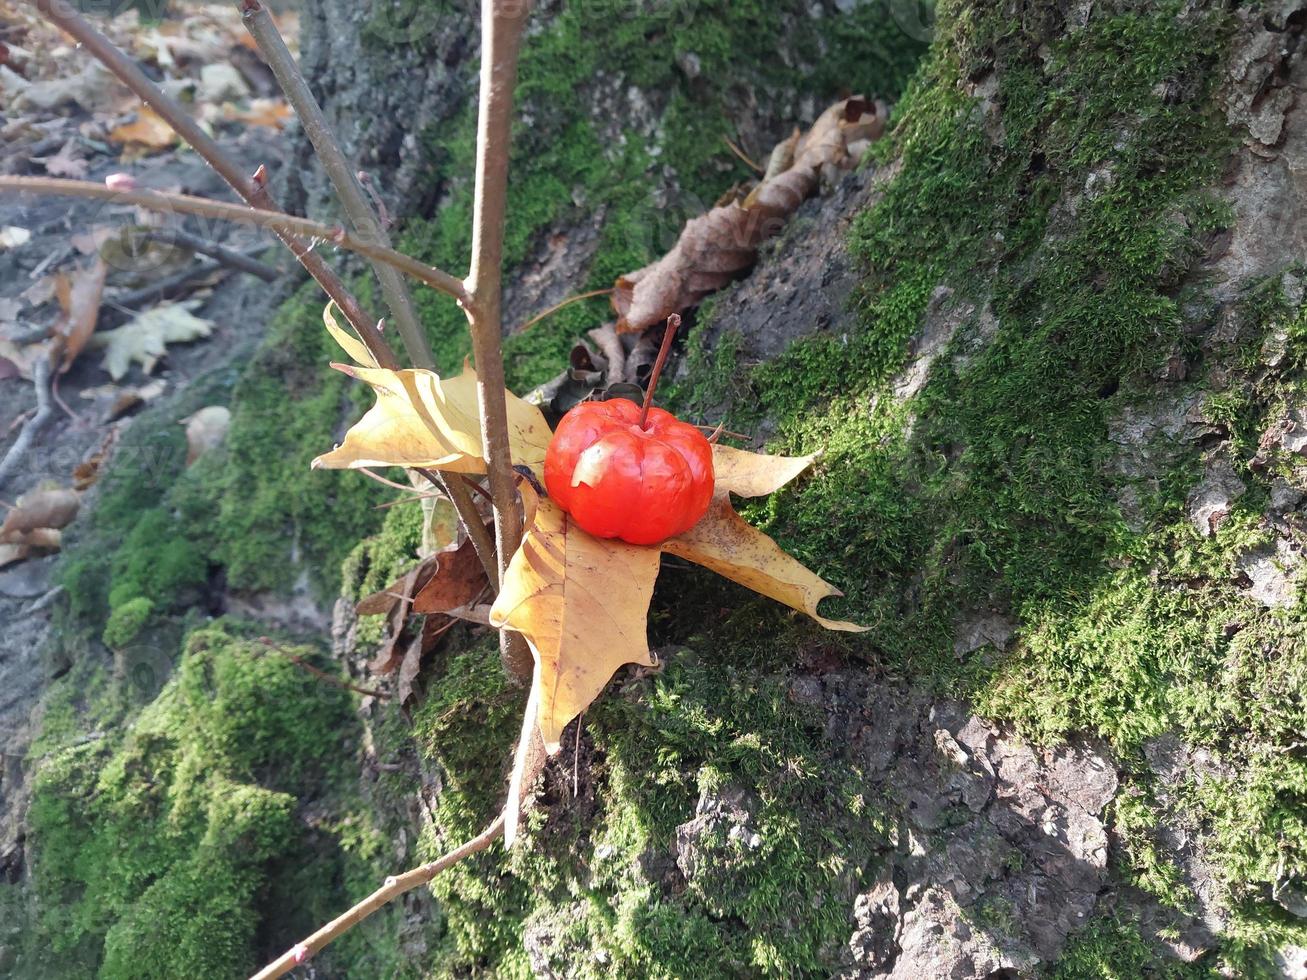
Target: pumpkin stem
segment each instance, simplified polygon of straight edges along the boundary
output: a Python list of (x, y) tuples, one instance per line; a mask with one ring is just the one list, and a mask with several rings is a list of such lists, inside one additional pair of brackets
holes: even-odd
[(681, 318), (679, 314), (673, 313), (668, 316), (665, 330), (660, 349), (651, 373), (643, 404), (639, 423), (642, 429), (646, 427), (647, 417), (662, 370), (668, 357), (674, 336), (681, 323)]

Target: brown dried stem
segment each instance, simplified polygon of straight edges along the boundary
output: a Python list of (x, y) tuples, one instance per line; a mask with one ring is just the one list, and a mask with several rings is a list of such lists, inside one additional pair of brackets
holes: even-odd
[[(462, 301), (466, 299), (462, 283), (442, 271), (389, 248), (358, 239), (338, 227), (333, 227), (305, 218), (187, 195), (142, 189), (118, 190), (92, 182), (60, 178), (0, 176), (0, 191), (26, 192), (97, 199), (119, 204), (137, 206), (165, 213), (181, 213), (254, 225), (274, 231), (279, 237), (296, 241), (302, 236), (329, 242), (338, 247), (381, 261)], [(392, 363), (384, 366), (396, 366), (393, 353), (377, 332), (373, 322), (366, 332), (360, 330), (360, 336), (375, 356), (383, 352)]]
[[(354, 169), (350, 166), (325, 116), (266, 7), (257, 0), (241, 0), (243, 22), (260, 49), (302, 125), (358, 237), (389, 249), (391, 242), (376, 208), (365, 193)], [(405, 281), (392, 264), (372, 258), (372, 266), (410, 362), (417, 368), (437, 370), (437, 365)], [(493, 583), (497, 584), (494, 553), (466, 486), (462, 481), (428, 473), (423, 474), (451, 500)]]
[(481, 834), (438, 859), (400, 875), (387, 878), (383, 886), (340, 916), (320, 929), (253, 976), (250, 980), (268, 980), (285, 975), (324, 947), (333, 940), (401, 895), (432, 880), (438, 874), (462, 859), (485, 849), (503, 834), (505, 817), (501, 814)]
[[(318, 102), (314, 96), (266, 7), (257, 0), (242, 0), (241, 7), (245, 27), (258, 46), (301, 124), (338, 197), (357, 237), (388, 248), (392, 244), (333, 133)], [(401, 275), (391, 266), (374, 258), (372, 264), (386, 302), (410, 360), (416, 367), (434, 370), (436, 366), (429, 344), (419, 322), (409, 291)]]
[(681, 317), (674, 313), (668, 316), (664, 333), (658, 355), (652, 369), (642, 407), (639, 423), (641, 427), (645, 427), (646, 421), (661, 374), (669, 355), (674, 337), (681, 323)]
[[(466, 286), (472, 301), (466, 305), (479, 384), (478, 394), (484, 453), (493, 503), (500, 581), (521, 540), (522, 522), (518, 511), (508, 429), (502, 349), (502, 269), (505, 209), (514, 90), (521, 37), (530, 7), (529, 0), (482, 0), (482, 46), (473, 225), (472, 260)], [(501, 653), (506, 671), (523, 684), (529, 680), (533, 666), (529, 652), (518, 635), (501, 632)]]

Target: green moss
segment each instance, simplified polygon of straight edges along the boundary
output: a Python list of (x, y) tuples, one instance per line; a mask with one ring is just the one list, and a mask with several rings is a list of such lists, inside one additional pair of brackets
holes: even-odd
[(240, 639), (235, 627), (215, 627), (191, 634), (172, 680), (128, 728), (112, 728), (95, 739), (50, 750), (36, 772), (29, 818), (32, 871), (40, 912), (25, 949), (32, 975), (127, 977), (229, 976), (247, 974), (264, 955), (292, 942), (297, 910), (310, 905), (315, 916), (330, 904), (308, 893), (288, 898), (271, 933), (258, 932), (270, 909), (263, 905), (271, 879), (287, 852), (318, 866), (318, 885), (331, 887), (342, 861), (330, 840), (315, 853), (304, 852), (305, 827), (294, 816), (298, 805), (339, 792), (352, 740), (348, 697), (296, 667), (286, 656), (314, 657), (312, 649), (275, 647)]
[[(1180, 302), (1208, 302), (1183, 276), (1201, 252), (1201, 235), (1229, 222), (1229, 209), (1207, 196), (1234, 142), (1211, 95), (1234, 23), (1224, 9), (1132, 4), (1096, 11), (1083, 29), (1064, 31), (1052, 9), (1016, 20), (996, 3), (952, 3), (943, 8), (930, 60), (897, 110), (890, 142), (902, 168), (853, 228), (850, 247), (866, 273), (857, 301), (862, 327), (847, 338), (816, 337), (799, 342), (776, 362), (720, 376), (732, 351), (693, 353), (683, 404), (707, 403), (721, 394), (774, 426), (773, 451), (823, 452), (811, 478), (749, 510), (752, 518), (848, 594), (826, 611), (873, 627), (842, 649), (958, 697), (1042, 743), (1085, 731), (1108, 738), (1123, 759), (1128, 779), (1113, 819), (1124, 845), (1123, 876), (1172, 905), (1191, 905), (1180, 871), (1152, 834), (1159, 818), (1142, 752), (1149, 739), (1168, 733), (1212, 751), (1231, 772), (1229, 779), (1175, 790), (1184, 806), (1166, 817), (1201, 829), (1236, 920), (1217, 961), (1262, 964), (1288, 925), (1266, 898), (1276, 876), (1303, 874), (1302, 781), (1289, 728), (1304, 722), (1297, 697), (1286, 692), (1304, 668), (1300, 611), (1266, 611), (1237, 588), (1237, 556), (1269, 539), (1262, 517), (1271, 476), (1286, 472), (1282, 459), (1255, 473), (1247, 465), (1267, 424), (1296, 394), (1301, 311), (1288, 307), (1278, 281), (1251, 288), (1239, 339), (1208, 360), (1249, 382), (1222, 387), (1218, 369), (1175, 388), (1177, 398), (1216, 390), (1202, 405), (1206, 418), (1227, 428), (1246, 492), (1214, 538), (1200, 538), (1184, 517), (1184, 496), (1202, 477), (1199, 453), (1187, 447), (1149, 446), (1160, 462), (1147, 480), (1119, 465), (1109, 431), (1119, 417), (1155, 408), (1155, 374), (1176, 350), (1194, 356), (1193, 342), (1180, 334)], [(889, 387), (928, 311), (960, 324), (920, 394), (904, 404)], [(1006, 655), (987, 647), (961, 658), (952, 651), (958, 618), (975, 609), (1005, 611), (1021, 626)], [(1270, 375), (1257, 364), (1264, 336), (1274, 327), (1289, 335), (1289, 367)], [(1103, 968), (1124, 975), (1157, 955), (1137, 942)], [(991, 74), (997, 85), (989, 116), (967, 87)], [(728, 621), (711, 629), (717, 646), (750, 641)], [(1084, 976), (1100, 953), (1091, 942), (1071, 956)], [(1135, 492), (1143, 512), (1128, 524), (1119, 500)]]
[[(675, 652), (664, 671), (600, 701), (587, 713), (580, 799), (572, 798), (570, 761), (547, 777), (545, 797), (558, 802), (529, 821), (528, 838), (505, 863), (494, 856), (454, 867), (434, 883), (449, 929), (442, 969), (451, 976), (475, 968), (506, 976), (530, 976), (521, 945), (524, 927), (549, 928), (560, 967), (577, 977), (626, 976), (678, 977), (702, 973), (704, 949), (713, 949), (720, 975), (817, 975), (834, 969), (847, 936), (847, 904), (887, 843), (886, 821), (859, 793), (864, 777), (823, 735), (820, 723), (789, 702), (784, 675), (760, 675), (757, 648), (722, 649), (701, 656), (692, 648)], [(505, 689), (494, 644), (484, 644), (441, 665), (415, 722), (420, 746), (446, 786), (436, 805), (438, 837), (427, 843), (433, 855), (480, 829), (497, 806), (520, 709), (520, 694)], [(724, 825), (703, 836), (687, 890), (669, 893), (662, 887), (660, 864), (675, 853), (677, 825), (691, 817), (701, 792), (740, 798), (751, 815), (741, 834)]]
[(1054, 980), (1131, 980), (1143, 976), (1155, 977), (1159, 980), (1197, 980), (1219, 975), (1203, 964), (1183, 964), (1175, 960), (1160, 959), (1156, 948), (1144, 936), (1139, 922), (1120, 910), (1113, 910), (1097, 916), (1073, 939), (1051, 973)]
[(153, 614), (154, 608), (152, 601), (144, 596), (138, 596), (114, 608), (105, 627), (103, 638), (105, 645), (111, 648), (121, 647), (135, 639)]

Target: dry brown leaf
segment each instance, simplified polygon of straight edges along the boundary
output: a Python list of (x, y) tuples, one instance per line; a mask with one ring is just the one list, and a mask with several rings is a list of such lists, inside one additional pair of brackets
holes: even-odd
[[(375, 405), (346, 434), (344, 441), (334, 450), (314, 459), (313, 467), (352, 468), (395, 465), (475, 474), (484, 473), (475, 372), (467, 364), (457, 377), (445, 379), (430, 371), (412, 369), (399, 371), (334, 364), (337, 369), (370, 385), (378, 397)], [(506, 392), (512, 462), (540, 472), (551, 434), (540, 409)]]
[(0, 525), (0, 543), (30, 543), (27, 536), (38, 530), (63, 528), (75, 518), (79, 507), (79, 494), (70, 488), (48, 487), (33, 490), (19, 497)]
[(48, 175), (78, 179), (87, 177), (90, 163), (81, 155), (81, 143), (75, 139), (68, 139), (56, 154), (43, 157), (32, 157), (33, 161), (42, 164)]
[(63, 338), (63, 352), (59, 373), (66, 373), (93, 335), (98, 319), (108, 266), (97, 257), (85, 266), (77, 268), (70, 274), (60, 274), (56, 281), (56, 294), (64, 313), (62, 320), (54, 332)]
[(862, 633), (866, 628), (850, 622), (830, 620), (820, 616), (816, 609), (821, 599), (843, 594), (785, 552), (769, 537), (749, 524), (734, 511), (727, 496), (714, 497), (707, 514), (694, 528), (666, 542), (662, 547), (668, 552), (706, 567), (731, 580), (807, 614), (827, 629)]
[(185, 465), (189, 467), (204, 454), (220, 446), (224, 441), (231, 422), (231, 411), (224, 406), (207, 406), (179, 422), (184, 425), (188, 449)]
[(30, 547), (26, 545), (6, 544), (0, 544), (0, 567), (4, 567), (10, 564), (22, 561), (29, 557), (31, 551)]
[(117, 126), (108, 133), (108, 140), (124, 145), (124, 156), (141, 156), (171, 147), (178, 139), (176, 133), (168, 123), (151, 108), (143, 106), (137, 113), (136, 118), (133, 122)]
[(399, 667), (396, 683), (397, 699), (401, 705), (405, 704), (413, 697), (415, 682), (420, 672), (423, 657), (435, 646), (438, 639), (456, 622), (448, 617), (440, 616), (427, 616), (420, 633), (408, 646)]
[(873, 105), (860, 98), (849, 98), (830, 106), (803, 137), (784, 140), (773, 152), (764, 180), (741, 202), (732, 200), (688, 222), (675, 246), (657, 262), (617, 279), (612, 298), (619, 332), (639, 332), (699, 302), (705, 296), (727, 285), (755, 262), (758, 245), (777, 233), (805, 198), (816, 190), (823, 171), (849, 168), (858, 161), (850, 150), (851, 142), (862, 145), (882, 132), (886, 116), (880, 104)]
[(84, 491), (97, 482), (112, 451), (117, 439), (118, 429), (110, 428), (98, 448), (74, 467), (72, 474), (73, 488), (78, 491)]
[(248, 125), (261, 126), (277, 130), (281, 130), (294, 114), (284, 99), (257, 98), (251, 100), (247, 109), (241, 110), (229, 104), (223, 107), (224, 117), (228, 120), (241, 122)]
[(466, 539), (460, 544), (446, 548), (432, 556), (437, 562), (434, 572), (418, 588), (413, 598), (412, 612), (421, 614), (440, 613), (473, 604), (487, 587), (485, 571), (471, 539)]
[(490, 614), (491, 626), (516, 630), (526, 638), (535, 656), (534, 684), (539, 688), (539, 727), (547, 752), (556, 753), (563, 728), (593, 701), (623, 664), (654, 665), (647, 644), (646, 617), (660, 563), (660, 548), (594, 538), (573, 525), (565, 513), (548, 499), (538, 499), (527, 483), (520, 487), (528, 510), (527, 532), (511, 563)]
[[(412, 597), (418, 585), (433, 569), (434, 563), (428, 559), (410, 569), (384, 593), (368, 597), (359, 604), (358, 611), (364, 615), (364, 608), (376, 608), (381, 606), (388, 617), (386, 638), (380, 651), (369, 664), (369, 670), (373, 673), (381, 674), (393, 672), (402, 662), (405, 654), (400, 652), (399, 644), (404, 634), (404, 627), (411, 608)], [(381, 594), (389, 600), (389, 605), (382, 606)]]

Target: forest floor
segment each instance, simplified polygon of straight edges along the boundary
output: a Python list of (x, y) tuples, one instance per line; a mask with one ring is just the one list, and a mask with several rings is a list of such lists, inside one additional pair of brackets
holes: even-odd
[[(53, 489), (74, 489), (85, 512), (117, 444), (144, 405), (177, 402), (196, 379), (237, 363), (255, 346), (268, 315), (293, 285), (292, 262), (266, 232), (83, 199), (0, 195), (0, 459), (5, 459), (39, 409), (33, 366), (61, 333), (90, 339), (49, 387), (50, 416), (0, 474), (0, 504), (7, 513)], [(130, 174), (140, 186), (225, 199), (233, 197), (216, 173), (90, 56), (22, 5), (0, 2), (1, 173), (103, 180), (111, 174)], [(144, 24), (132, 13), (104, 24), (114, 41), (149, 64), (167, 64), (178, 88), (226, 151), (255, 169), (264, 164), (273, 173), (286, 158), (285, 109), (268, 70), (248, 46), (238, 11), (227, 3), (192, 7), (186, 18)], [(20, 763), (33, 732), (33, 710), (45, 684), (67, 666), (43, 661), (42, 651), (59, 589), (52, 580), (57, 548), (24, 546), (17, 535), (0, 538), (0, 688), (0, 867), (21, 853), (14, 836), (23, 801)], [(242, 254), (265, 266), (267, 281), (206, 256), (172, 237), (177, 232)], [(127, 472), (142, 483), (156, 479), (163, 461), (142, 453)], [(221, 438), (221, 412), (216, 429), (194, 430), (197, 440)], [(93, 335), (117, 340), (111, 347), (99, 348)], [(294, 18), (282, 18), (293, 42)]]

